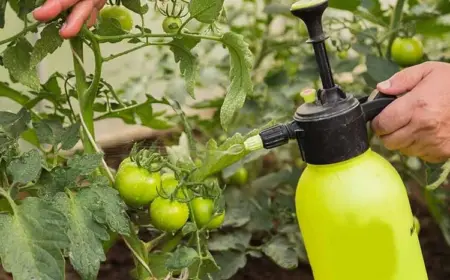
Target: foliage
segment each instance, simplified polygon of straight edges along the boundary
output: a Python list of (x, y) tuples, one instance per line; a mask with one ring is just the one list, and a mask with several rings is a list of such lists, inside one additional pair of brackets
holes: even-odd
[[(31, 22), (29, 13), (42, 2), (9, 0), (0, 5), (0, 27), (8, 26), (4, 9), (11, 8), (24, 24), (24, 29), (12, 37), (0, 40), (0, 64), (9, 72), (9, 81), (0, 81), (0, 97), (9, 98), (22, 106), (17, 112), (0, 112), (0, 231), (3, 239), (0, 245), (0, 257), (3, 268), (12, 273), (15, 279), (64, 279), (65, 262), (70, 262), (82, 279), (95, 279), (110, 244), (118, 233), (132, 253), (136, 267), (129, 274), (135, 279), (228, 279), (245, 266), (248, 257), (267, 257), (284, 269), (293, 269), (308, 259), (297, 224), (293, 196), (303, 167), (296, 142), (271, 151), (246, 152), (243, 145), (245, 140), (272, 124), (290, 120), (301, 100), (298, 93), (302, 88), (321, 87), (311, 46), (303, 43), (308, 39), (304, 24), (289, 13), (289, 1), (249, 0), (236, 4), (221, 0), (159, 1), (144, 4), (137, 0), (122, 0), (114, 4), (140, 17), (160, 16), (161, 24), (168, 17), (180, 18), (182, 25), (161, 34), (144, 25), (144, 20), (129, 30), (113, 17), (104, 17), (92, 28), (83, 27), (78, 37), (63, 41), (58, 32), (67, 14), (47, 23)], [(325, 28), (330, 37), (327, 46), (336, 81), (345, 91), (364, 96), (378, 83), (401, 69), (391, 58), (391, 46), (396, 38), (416, 36), (422, 41), (426, 54), (421, 61), (432, 60), (450, 61), (449, 46), (442, 43), (449, 38), (449, 6), (446, 2), (399, 0), (394, 8), (374, 0), (336, 1), (330, 1), (331, 8), (324, 18)], [(149, 208), (126, 205), (114, 186), (115, 176), (96, 141), (94, 121), (120, 118), (125, 124), (137, 124), (158, 130), (176, 129), (178, 138), (173, 144), (169, 139), (164, 147), (142, 147), (137, 142), (129, 156), (139, 167), (152, 172), (173, 173), (176, 181), (175, 188), (169, 193), (162, 187), (157, 195), (186, 205), (192, 215), (192, 199), (203, 197), (214, 201), (214, 216), (226, 213), (222, 228), (211, 230), (199, 226), (191, 215), (181, 228), (172, 232), (157, 230), (150, 219)], [(446, 183), (450, 164), (432, 166), (384, 149), (373, 137), (373, 148), (391, 161), (407, 182), (414, 180), (420, 185), (430, 209), (448, 241), (450, 236), (446, 208), (448, 195), (440, 186)], [(158, 66), (148, 77), (131, 78), (121, 88), (113, 87), (107, 80), (104, 71), (110, 61), (148, 47)], [(70, 45), (73, 67), (68, 73), (55, 72), (45, 81), (41, 81), (37, 72), (38, 65), (66, 43)], [(172, 84), (182, 78), (183, 89), (171, 85), (161, 98), (142, 90), (135, 101), (133, 89), (145, 78)], [(221, 95), (205, 100), (196, 100), (199, 88), (209, 89), (214, 86), (220, 89)], [(214, 110), (214, 115), (209, 120), (184, 113), (187, 107), (198, 110)], [(231, 178), (242, 167), (248, 171), (248, 181), (238, 185)], [(124, 45), (123, 52), (106, 55), (107, 44)], [(89, 51), (93, 55), (94, 69), (87, 69), (84, 58)], [(32, 44), (25, 35), (40, 34), (40, 39)], [(19, 144), (24, 141), (33, 147), (25, 151)], [(150, 241), (144, 241), (143, 232), (151, 235)]]

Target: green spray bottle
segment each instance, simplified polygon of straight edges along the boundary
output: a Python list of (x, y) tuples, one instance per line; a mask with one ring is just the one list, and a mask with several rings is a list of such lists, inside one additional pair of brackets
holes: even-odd
[(298, 222), (315, 280), (427, 280), (428, 278), (406, 189), (401, 177), (389, 162), (370, 148), (366, 124), (396, 99), (376, 91), (369, 96), (358, 99), (346, 93), (336, 85), (333, 79), (324, 42), (327, 38), (322, 29), (322, 14), (328, 6), (328, 0), (302, 0), (292, 5), (291, 12), (307, 24), (310, 39), (307, 41), (313, 45), (324, 89), (307, 91), (303, 95), (305, 102), (297, 109), (292, 122), (274, 126), (247, 140), (245, 144), (247, 150), (270, 149), (286, 144), (292, 139), (298, 142), (302, 158), (307, 164), (299, 180), (295, 196), (296, 211)]

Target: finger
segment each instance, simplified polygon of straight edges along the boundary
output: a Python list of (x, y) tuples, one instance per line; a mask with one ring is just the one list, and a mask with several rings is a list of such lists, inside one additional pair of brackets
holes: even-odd
[(93, 0), (85, 0), (81, 2), (74, 6), (72, 11), (68, 17), (66, 22), (62, 29), (61, 28), (60, 35), (64, 38), (70, 38), (76, 36), (85, 22), (86, 22), (90, 15), (93, 9)]
[(413, 109), (411, 104), (413, 104), (413, 95), (405, 95), (397, 99), (388, 106), (372, 121), (371, 125), (373, 130), (376, 135), (381, 136), (390, 134), (404, 127), (410, 123), (413, 115)]
[(421, 64), (407, 68), (397, 73), (390, 78), (386, 81), (382, 82), (377, 85), (377, 89), (382, 92), (388, 94), (396, 95), (408, 92), (415, 88), (416, 85), (420, 83), (424, 78), (432, 72), (433, 67), (428, 63), (423, 63)]
[(409, 124), (390, 134), (385, 135), (380, 137), (381, 140), (386, 148), (390, 150), (397, 150), (404, 149), (412, 145), (415, 139), (416, 131), (416, 126)]
[(96, 7), (94, 7), (92, 11), (88, 21), (87, 20), (87, 25), (88, 27), (92, 27), (96, 22), (97, 19), (98, 11)]
[(424, 147), (421, 145), (420, 145), (418, 141), (414, 140), (412, 144), (409, 146), (405, 148), (400, 149), (399, 152), (405, 155), (408, 156), (420, 157), (421, 158), (426, 155), (426, 153)]
[(426, 155), (424, 156), (422, 156), (421, 159), (426, 162), (436, 164), (442, 163), (446, 161), (447, 159), (444, 157), (438, 157)]
[(62, 12), (71, 7), (80, 1), (81, 0), (47, 0), (44, 4), (33, 11), (33, 17), (38, 21), (40, 21), (45, 22), (53, 19), (57, 16)]
[(107, 0), (95, 0), (94, 6), (96, 7), (98, 11), (100, 11), (106, 3)]

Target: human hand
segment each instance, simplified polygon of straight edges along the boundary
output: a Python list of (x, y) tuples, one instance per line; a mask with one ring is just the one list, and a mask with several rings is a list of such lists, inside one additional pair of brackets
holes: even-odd
[(66, 39), (76, 36), (85, 22), (89, 28), (96, 23), (98, 13), (106, 3), (106, 0), (47, 0), (44, 4), (33, 11), (34, 18), (38, 21), (45, 22), (53, 19), (67, 9), (72, 8), (72, 10), (67, 18), (60, 31), (60, 36)]
[(396, 74), (387, 81), (378, 84), (377, 89), (382, 92), (389, 95), (399, 95), (405, 93), (383, 110), (372, 122), (372, 128), (389, 150), (398, 150), (405, 155), (418, 157), (430, 163), (440, 163), (450, 158), (450, 64), (441, 62), (425, 62), (425, 63), (408, 68)]

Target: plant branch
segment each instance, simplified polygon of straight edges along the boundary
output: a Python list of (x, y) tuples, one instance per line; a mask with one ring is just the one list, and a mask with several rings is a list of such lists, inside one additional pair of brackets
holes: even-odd
[[(398, 0), (393, 14), (391, 19), (391, 23), (390, 30), (397, 30), (401, 22), (403, 10), (406, 3), (406, 0)], [(389, 38), (386, 56), (389, 60), (391, 57), (391, 48), (396, 37), (398, 32), (393, 32), (390, 36)]]
[(108, 56), (109, 57), (102, 58), (103, 62), (107, 62), (112, 60), (114, 59), (130, 53), (145, 47), (153, 45), (167, 45), (167, 43), (145, 43), (141, 45), (116, 54)]
[(176, 34), (164, 34), (142, 33), (133, 33), (121, 35), (109, 36), (94, 35), (97, 41), (101, 43), (101, 42), (105, 42), (125, 39), (140, 38), (173, 38), (173, 37), (181, 35), (185, 37), (197, 38), (210, 40), (217, 41), (221, 41), (221, 37), (215, 36), (210, 36), (197, 34), (193, 34), (181, 32), (180, 34), (174, 33)]
[(10, 42), (15, 40), (16, 39), (35, 29), (42, 23), (40, 21), (29, 26), (26, 26), (22, 31), (18, 33), (13, 36), (1, 41), (0, 40), (0, 45), (2, 45)]
[(154, 275), (153, 274), (151, 270), (147, 264), (141, 257), (133, 248), (129, 243), (125, 237), (124, 239), (123, 239), (125, 243), (130, 250), (133, 254), (134, 256), (138, 261), (145, 269), (150, 275)]
[[(86, 91), (85, 96), (85, 103), (93, 104), (100, 84), (103, 60), (102, 59), (100, 47), (98, 42), (93, 33), (84, 26), (82, 32), (88, 39), (91, 43), (92, 48), (94, 55), (95, 64), (95, 68), (94, 77), (89, 87)], [(82, 104), (85, 105), (87, 104)]]

